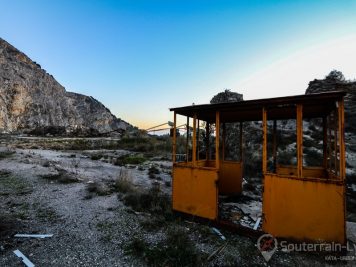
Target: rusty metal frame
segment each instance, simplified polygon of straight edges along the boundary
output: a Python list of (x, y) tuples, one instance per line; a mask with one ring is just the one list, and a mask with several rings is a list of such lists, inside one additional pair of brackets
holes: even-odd
[[(255, 100), (232, 103), (205, 105), (198, 105), (171, 109), (174, 113), (173, 155), (176, 153), (176, 114), (187, 116), (187, 142), (186, 147), (188, 164), (189, 117), (193, 117), (192, 156), (192, 160), (191, 165), (188, 165), (184, 168), (205, 169), (211, 169), (219, 175), (220, 169), (220, 160), (225, 158), (226, 122), (240, 122), (240, 160), (243, 161), (243, 121), (262, 120), (263, 141), (262, 156), (262, 171), (264, 177), (278, 177), (282, 179), (287, 178), (297, 181), (311, 182), (335, 185), (343, 188), (341, 195), (345, 203), (345, 154), (344, 131), (344, 104), (343, 99), (345, 92), (332, 92), (327, 93), (270, 99)], [(333, 164), (335, 169), (335, 175), (330, 177), (308, 177), (308, 170), (303, 168), (303, 117), (310, 118), (321, 117), (323, 120), (323, 168), (331, 170)], [(277, 119), (296, 118), (297, 152), (297, 158), (296, 175), (281, 175), (277, 174)], [(206, 151), (206, 162), (210, 162), (210, 123), (215, 123), (215, 163), (213, 167), (204, 167), (197, 158), (197, 131), (196, 124), (198, 120), (198, 136), (200, 127), (200, 120), (206, 121), (206, 132), (207, 136)], [(267, 164), (268, 155), (267, 146), (268, 129), (267, 120), (273, 120), (273, 150), (272, 148), (274, 169), (272, 173), (268, 171)], [(334, 135), (332, 137), (330, 123), (331, 123), (330, 112), (337, 111), (334, 115)], [(220, 125), (222, 122), (222, 150), (220, 155)], [(177, 166), (184, 166), (175, 162), (175, 156), (173, 156), (173, 169)], [(337, 237), (336, 239), (342, 242), (345, 237)], [(266, 199), (264, 197), (263, 202), (263, 209), (265, 209), (265, 203)], [(278, 235), (272, 225), (271, 231)], [(304, 238), (297, 234), (291, 237)], [(343, 233), (345, 236), (345, 222), (344, 220)], [(331, 104), (337, 102), (336, 108)], [(345, 217), (345, 204), (343, 204), (344, 214)], [(283, 111), (278, 113), (278, 108)], [(332, 152), (334, 152), (334, 158), (332, 158)], [(275, 178), (268, 178), (270, 184), (270, 180)], [(175, 190), (173, 185), (172, 192)], [(325, 238), (334, 238), (329, 236)], [(338, 179), (334, 179), (337, 175)], [(192, 215), (196, 215), (193, 211)]]

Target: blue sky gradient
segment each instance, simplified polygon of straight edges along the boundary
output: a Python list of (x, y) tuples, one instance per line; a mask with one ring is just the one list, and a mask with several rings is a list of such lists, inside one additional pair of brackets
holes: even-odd
[[(206, 103), (217, 93), (227, 88), (244, 94), (245, 99), (284, 95), (303, 94), (309, 81), (314, 78), (321, 78), (334, 68), (341, 69), (347, 78), (355, 78), (356, 71), (347, 63), (356, 61), (354, 50), (351, 45), (344, 49), (344, 58), (322, 63), (323, 54), (317, 55), (321, 51), (325, 51), (324, 55), (329, 56), (339, 49), (342, 38), (350, 38), (353, 42), (356, 35), (356, 1), (185, 1), (138, 1), (50, 0), (25, 1), (13, 0), (0, 0), (0, 36), (25, 53), (50, 73), (68, 90), (90, 95), (98, 99), (116, 115), (139, 127), (146, 128), (173, 119), (167, 108), (195, 103)], [(277, 89), (277, 84), (285, 83), (285, 90)], [(282, 70), (289, 77), (281, 77)], [(298, 67), (293, 64), (300, 59)], [(314, 56), (313, 62), (307, 60)]]

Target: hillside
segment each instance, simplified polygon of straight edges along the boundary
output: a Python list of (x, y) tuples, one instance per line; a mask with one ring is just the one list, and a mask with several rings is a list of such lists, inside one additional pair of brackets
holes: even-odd
[(46, 72), (41, 66), (7, 42), (0, 38), (0, 132), (11, 133), (55, 134), (60, 135), (98, 135), (113, 132), (120, 132), (131, 126), (124, 121), (117, 118), (101, 103), (92, 97), (66, 91), (64, 87), (56, 81), (54, 77)]

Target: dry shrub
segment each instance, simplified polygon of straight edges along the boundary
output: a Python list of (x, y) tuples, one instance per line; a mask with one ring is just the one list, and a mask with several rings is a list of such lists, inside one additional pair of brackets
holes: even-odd
[(166, 194), (162, 193), (159, 187), (154, 186), (149, 190), (136, 190), (129, 193), (124, 197), (124, 204), (131, 207), (134, 210), (140, 212), (148, 212), (155, 215), (163, 216), (167, 220), (173, 220), (173, 214), (171, 208), (171, 201), (170, 197)]
[[(103, 196), (110, 195), (112, 193), (109, 187), (103, 184), (101, 184), (97, 182), (92, 182), (87, 185), (87, 188), (86, 188), (89, 194), (95, 194), (99, 196)], [(86, 196), (86, 198), (91, 198), (88, 196)]]
[(76, 178), (74, 174), (71, 174), (66, 171), (67, 170), (56, 168), (57, 172), (58, 173), (52, 173), (41, 175), (39, 176), (42, 178), (51, 181), (55, 181), (62, 184), (76, 183), (79, 182), (78, 178)]
[(129, 193), (134, 191), (135, 189), (134, 185), (132, 181), (132, 176), (131, 172), (125, 169), (121, 169), (119, 174), (114, 184), (114, 188), (116, 192), (125, 193)]
[(202, 256), (197, 249), (194, 243), (190, 239), (187, 233), (183, 229), (177, 228), (172, 228), (168, 230), (166, 238), (155, 245), (149, 243), (142, 238), (135, 237), (126, 245), (125, 250), (126, 253), (139, 257), (145, 261), (150, 266), (204, 266)]

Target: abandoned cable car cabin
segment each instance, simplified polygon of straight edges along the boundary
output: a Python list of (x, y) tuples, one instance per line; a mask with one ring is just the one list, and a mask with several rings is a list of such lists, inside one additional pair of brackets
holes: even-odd
[[(246, 125), (260, 121), (261, 145), (261, 156), (262, 190), (261, 230), (274, 236), (299, 240), (332, 241), (344, 244), (346, 240), (345, 233), (345, 160), (344, 129), (344, 92), (334, 92), (214, 104), (200, 105), (173, 108), (169, 109), (174, 112), (173, 147), (173, 169), (172, 204), (175, 211), (215, 221), (222, 221), (220, 205), (225, 196), (238, 195), (242, 193), (243, 188), (245, 143), (252, 137), (244, 135)], [(303, 153), (303, 141), (307, 142), (304, 126), (307, 122), (315, 128), (319, 128), (322, 159), (319, 166), (306, 166), (304, 159), (307, 153)], [(283, 138), (277, 138), (280, 126), (286, 122), (294, 125), (293, 131), (295, 140), (291, 147), (294, 147), (296, 156), (293, 164), (282, 165), (278, 147)], [(185, 151), (185, 157), (181, 157), (182, 152), (178, 153), (182, 146), (177, 146), (178, 138), (177, 117), (184, 116), (187, 121), (187, 129)], [(232, 135), (228, 131), (237, 131), (237, 145), (233, 146), (235, 157), (227, 157), (227, 143), (232, 143), (229, 139)], [(236, 127), (227, 127), (230, 123)], [(245, 227), (241, 224), (237, 227)]]

